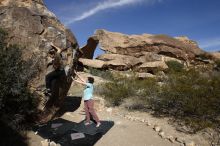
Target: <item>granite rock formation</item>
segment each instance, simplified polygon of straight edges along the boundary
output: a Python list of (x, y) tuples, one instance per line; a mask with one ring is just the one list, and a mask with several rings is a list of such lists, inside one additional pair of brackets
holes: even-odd
[[(155, 74), (158, 71), (163, 71), (168, 68), (165, 62), (172, 60), (188, 65), (196, 60), (197, 56), (206, 53), (201, 49), (200, 49), (196, 42), (191, 40), (184, 36), (175, 38), (165, 35), (153, 35), (149, 34), (137, 35), (126, 35), (121, 33), (115, 32), (110, 32), (106, 30), (97, 30), (92, 38), (90, 36), (90, 42), (94, 36), (94, 41), (99, 42), (100, 49), (104, 50), (105, 54), (100, 55), (95, 59), (91, 61), (92, 57), (87, 57), (88, 60), (80, 60), (86, 66), (102, 69), (110, 69), (123, 71), (126, 70), (133, 70), (139, 72), (151, 73)], [(102, 61), (101, 65), (91, 65), (91, 64)], [(94, 51), (95, 47), (89, 48)]]
[(214, 57), (215, 60), (220, 60), (220, 52), (214, 52), (210, 54)]
[[(50, 60), (48, 56), (48, 52), (51, 48), (51, 43), (61, 48), (68, 48), (62, 54), (63, 58), (64, 66), (73, 69), (78, 59), (78, 44), (76, 39), (70, 30), (65, 27), (56, 17), (54, 14), (47, 9), (42, 0), (0, 0), (0, 27), (5, 30), (6, 30), (8, 34), (8, 39), (7, 37), (8, 44), (15, 44), (19, 45), (22, 51), (22, 55), (24, 60), (33, 60), (34, 64), (31, 66), (38, 70), (37, 76), (30, 78), (29, 87), (32, 92), (36, 92), (39, 96), (39, 98), (43, 101), (45, 98), (44, 94), (42, 94), (45, 87), (45, 76), (54, 69), (51, 67), (47, 68), (47, 64)], [(52, 96), (49, 101), (48, 101), (44, 110), (53, 109), (49, 111), (53, 112), (56, 111), (59, 107), (63, 100), (66, 96), (71, 84), (71, 80), (67, 79), (71, 77), (68, 75), (57, 78), (53, 83), (53, 87)], [(54, 113), (49, 113), (47, 119), (48, 121)]]

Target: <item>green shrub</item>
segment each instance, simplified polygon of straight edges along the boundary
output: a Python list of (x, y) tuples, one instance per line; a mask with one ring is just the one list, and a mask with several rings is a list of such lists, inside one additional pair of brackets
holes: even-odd
[(145, 106), (148, 102), (148, 98), (153, 97), (154, 97), (157, 92), (157, 85), (155, 80), (153, 79), (144, 80), (140, 80), (136, 77), (135, 76), (129, 77), (123, 77), (119, 75), (118, 74), (118, 78), (115, 78), (111, 81), (103, 84), (98, 87), (103, 89), (99, 90), (101, 91), (99, 94), (103, 95), (105, 98), (111, 105), (116, 106), (120, 105), (126, 98), (130, 98), (134, 97), (138, 99), (135, 100), (142, 100), (143, 106)]
[(184, 65), (183, 64), (176, 61), (167, 61), (166, 64), (168, 65), (170, 73), (171, 72), (179, 72), (183, 71), (184, 67)]
[(15, 45), (7, 47), (5, 41), (7, 35), (4, 31), (0, 29), (0, 86), (0, 118), (1, 122), (5, 123), (13, 129), (19, 131), (27, 128), (29, 123), (34, 121), (32, 119), (37, 110), (38, 101), (35, 95), (32, 94), (27, 87), (29, 79), (35, 75), (35, 70), (31, 68), (32, 62), (31, 60), (26, 61), (22, 60), (22, 54), (19, 48)]
[(216, 117), (220, 117), (220, 74), (212, 73), (193, 69), (187, 70), (189, 71), (183, 70), (180, 72), (171, 72), (166, 76), (168, 76), (160, 86), (155, 79), (150, 79), (140, 80), (134, 76), (128, 77), (128, 78), (119, 76), (108, 82), (100, 85), (101, 90), (100, 94), (103, 95), (110, 105), (117, 106), (123, 104), (127, 104), (123, 102), (129, 102), (128, 109), (145, 110), (149, 110), (149, 108), (158, 116), (169, 116), (173, 118), (178, 121), (183, 121), (186, 125), (191, 127), (192, 131), (190, 132), (195, 132), (199, 130), (207, 127), (211, 127), (220, 126)]
[(186, 71), (179, 73), (174, 73), (169, 75), (169, 79), (166, 84), (162, 87), (157, 99), (152, 100), (151, 104), (158, 115), (159, 114), (163, 114), (175, 117), (177, 119), (182, 119), (190, 126), (196, 131), (207, 127), (208, 126), (217, 124), (215, 122), (217, 116), (220, 115), (220, 109), (218, 108), (220, 103), (220, 76), (215, 76), (211, 74), (201, 73), (193, 69), (192, 70)]

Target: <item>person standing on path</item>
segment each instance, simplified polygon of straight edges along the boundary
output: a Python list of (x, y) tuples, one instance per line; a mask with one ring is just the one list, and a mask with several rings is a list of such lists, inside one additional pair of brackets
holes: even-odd
[(96, 127), (99, 127), (101, 124), (99, 119), (95, 111), (94, 106), (93, 95), (93, 91), (94, 85), (93, 87), (94, 79), (93, 77), (88, 77), (87, 81), (84, 80), (80, 75), (75, 72), (76, 76), (80, 79), (80, 81), (78, 80), (74, 80), (76, 79), (72, 78), (75, 82), (85, 85), (85, 88), (83, 92), (84, 107), (86, 115), (86, 120), (85, 125), (89, 125), (90, 123), (90, 115), (91, 113), (92, 117), (96, 122)]

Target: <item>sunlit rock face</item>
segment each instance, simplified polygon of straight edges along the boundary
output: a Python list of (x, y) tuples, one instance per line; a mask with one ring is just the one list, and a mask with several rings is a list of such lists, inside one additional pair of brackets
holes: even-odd
[(203, 52), (198, 46), (196, 42), (188, 39), (187, 37), (181, 37), (173, 38), (169, 36), (165, 35), (154, 35), (150, 34), (134, 35), (126, 35), (121, 33), (115, 32), (110, 32), (106, 30), (96, 30), (95, 35), (98, 39), (100, 43), (100, 48), (106, 51), (113, 53), (138, 57), (146, 54), (146, 52), (153, 52), (159, 54), (166, 54), (166, 56), (168, 56), (176, 58), (181, 60), (194, 59), (195, 55), (197, 55)]
[[(47, 64), (49, 60), (48, 52), (51, 48), (51, 43), (61, 48), (67, 48), (67, 50), (62, 53), (64, 66), (74, 67), (73, 61), (78, 59), (76, 55), (78, 50), (78, 44), (76, 39), (70, 30), (65, 27), (57, 18), (54, 14), (47, 9), (42, 0), (0, 0), (0, 27), (7, 31), (8, 35), (7, 40), (8, 44), (16, 44), (20, 46), (24, 60), (31, 59), (34, 63), (32, 67), (37, 70), (37, 75), (30, 79), (29, 85), (31, 90), (38, 93), (41, 98), (44, 98), (42, 91), (45, 85), (45, 75), (52, 71), (52, 67), (47, 68)], [(56, 92), (54, 92), (55, 99), (63, 99), (66, 95), (68, 91), (72, 81), (67, 82), (68, 77), (64, 77), (59, 79), (59, 83), (55, 83), (56, 88)]]
[[(128, 35), (116, 32), (112, 32), (105, 30), (97, 30), (94, 35), (90, 38), (90, 42), (94, 41), (99, 42), (100, 49), (104, 50), (106, 52), (95, 59), (97, 60), (80, 60), (84, 65), (96, 68), (108, 69), (119, 70), (123, 71), (124, 70), (132, 70), (140, 72), (149, 72), (151, 73), (156, 71), (156, 70), (160, 71), (164, 71), (168, 68), (165, 62), (173, 60), (187, 65), (194, 61), (198, 55), (202, 54), (205, 52), (199, 48), (197, 43), (184, 36), (175, 38), (165, 35), (154, 35), (150, 34), (134, 35)], [(93, 53), (95, 48), (96, 47), (89, 47)], [(104, 61), (98, 65), (93, 65), (100, 61)], [(87, 59), (91, 59), (91, 57), (87, 57)]]
[(211, 53), (216, 60), (220, 60), (220, 52), (214, 52), (212, 53)]

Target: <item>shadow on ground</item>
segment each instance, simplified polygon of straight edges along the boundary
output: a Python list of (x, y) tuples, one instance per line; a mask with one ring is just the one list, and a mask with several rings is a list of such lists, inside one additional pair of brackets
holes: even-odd
[[(53, 141), (58, 144), (58, 143), (62, 146), (92, 146), (105, 134), (113, 127), (114, 123), (113, 121), (101, 121), (101, 126), (97, 128), (96, 127), (95, 123), (90, 124), (92, 125), (85, 126), (83, 121), (79, 123), (68, 121), (64, 119), (59, 118), (59, 119), (54, 120), (47, 123), (43, 125), (40, 125), (34, 128), (34, 131), (38, 133), (38, 135), (39, 135), (45, 139), (50, 139), (48, 140)], [(71, 138), (71, 135), (74, 135), (75, 133), (75, 137), (73, 136), (75, 138)]]
[(96, 129), (96, 125), (94, 122), (91, 124), (87, 126), (84, 125), (84, 120), (79, 123), (74, 122), (70, 121), (60, 118), (58, 118), (67, 112), (73, 112), (77, 110), (80, 106), (80, 105), (82, 98), (80, 97), (74, 97), (70, 96), (65, 98), (62, 108), (57, 112), (54, 118), (57, 118), (57, 119), (48, 122), (48, 123), (41, 125), (36, 126), (32, 129), (36, 132), (43, 138), (46, 139), (50, 139), (48, 140), (53, 141), (58, 144), (58, 143), (62, 146), (92, 146), (105, 134), (114, 126), (114, 122), (112, 121), (101, 121), (101, 126), (97, 128)]
[(77, 110), (80, 106), (82, 98), (83, 97), (73, 96), (67, 96), (64, 100), (63, 105), (57, 112), (55, 115), (55, 117), (60, 117), (67, 112), (73, 112)]

